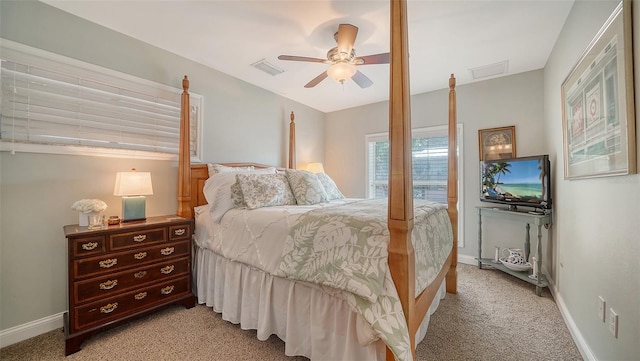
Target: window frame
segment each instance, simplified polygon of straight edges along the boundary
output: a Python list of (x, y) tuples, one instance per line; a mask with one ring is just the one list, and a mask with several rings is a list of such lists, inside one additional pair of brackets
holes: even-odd
[[(458, 213), (458, 247), (464, 247), (464, 189), (462, 180), (465, 178), (463, 172), (464, 166), (463, 161), (464, 157), (463, 124), (459, 122), (456, 127), (457, 131), (457, 139), (458, 161), (457, 165), (458, 169), (458, 201), (457, 205)], [(366, 197), (370, 198), (370, 190), (369, 177), (370, 164), (369, 143), (371, 142), (389, 140), (389, 132), (383, 132), (379, 133), (365, 134), (365, 181)], [(448, 134), (448, 126), (444, 125), (439, 126), (431, 126), (412, 129), (412, 139), (416, 138), (421, 133), (435, 132)]]
[[(159, 91), (177, 94), (179, 107), (179, 100), (182, 89), (155, 82), (64, 56), (39, 49), (5, 39), (0, 38), (0, 52), (3, 60), (24, 64), (45, 69), (105, 83), (125, 89), (144, 93), (154, 89)], [(80, 155), (106, 157), (129, 158), (161, 160), (178, 160), (178, 154), (121, 148), (95, 147), (76, 145), (39, 144), (35, 143), (14, 142), (10, 139), (0, 139), (0, 151), (37, 153), (71, 155)], [(193, 145), (191, 158), (192, 162), (201, 162), (202, 156), (202, 129), (204, 104), (202, 95), (190, 92), (190, 103), (194, 113), (191, 119), (192, 134), (191, 139)], [(178, 133), (180, 128), (179, 119), (177, 126)], [(175, 148), (179, 150), (178, 143)]]

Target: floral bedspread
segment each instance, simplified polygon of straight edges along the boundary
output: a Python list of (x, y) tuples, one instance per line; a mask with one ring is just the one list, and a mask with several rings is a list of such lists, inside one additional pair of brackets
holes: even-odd
[[(339, 206), (314, 210), (304, 214), (291, 227), (284, 247), (280, 270), (282, 276), (348, 291), (346, 297), (350, 305), (359, 312), (394, 354), (397, 360), (411, 360), (410, 344), (407, 323), (387, 264), (389, 236), (387, 225), (387, 199), (357, 201)], [(452, 234), (450, 222), (444, 205), (414, 199), (414, 227), (412, 238), (416, 259), (416, 296), (433, 281), (451, 251)]]

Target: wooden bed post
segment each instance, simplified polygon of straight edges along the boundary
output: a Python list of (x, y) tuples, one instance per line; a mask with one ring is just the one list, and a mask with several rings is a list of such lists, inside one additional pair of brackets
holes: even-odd
[(453, 235), (452, 258), (452, 262), (446, 277), (446, 289), (448, 293), (457, 293), (457, 269), (458, 227), (458, 212), (457, 208), (458, 204), (457, 173), (457, 126), (456, 103), (456, 94), (455, 90), (456, 80), (453, 73), (449, 80), (449, 111), (448, 134), (449, 143), (448, 144), (448, 173), (447, 188), (448, 210), (449, 217), (451, 221)]
[(189, 219), (193, 218), (193, 210), (191, 206), (191, 187), (190, 140), (190, 97), (188, 92), (189, 86), (189, 81), (186, 74), (182, 82), (183, 90), (181, 97), (180, 130), (178, 176), (178, 208), (177, 215), (184, 218)]
[(290, 119), (289, 142), (289, 151), (288, 168), (293, 169), (295, 169), (296, 165), (295, 148), (295, 125), (294, 120), (295, 118), (293, 110), (290, 115)]
[[(389, 124), (390, 152), (388, 202), (388, 225), (390, 233), (389, 258), (390, 271), (395, 283), (407, 322), (411, 344), (412, 359), (415, 359), (415, 338), (416, 330), (411, 318), (414, 313), (415, 299), (415, 257), (411, 239), (411, 234), (413, 227), (413, 200), (410, 105), (408, 48), (407, 13), (406, 0), (391, 0), (390, 13), (391, 42), (390, 47), (390, 79)], [(393, 354), (387, 347), (387, 361), (394, 360)]]

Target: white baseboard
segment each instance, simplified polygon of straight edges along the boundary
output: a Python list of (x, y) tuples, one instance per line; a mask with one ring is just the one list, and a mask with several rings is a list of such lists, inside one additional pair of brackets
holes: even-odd
[(13, 344), (39, 335), (60, 328), (62, 333), (63, 321), (63, 316), (65, 312), (62, 312), (57, 314), (53, 315), (4, 330), (0, 331), (0, 348), (8, 346)]
[(576, 345), (584, 360), (587, 361), (597, 361), (596, 357), (591, 350), (571, 316), (562, 297), (558, 292), (554, 280), (550, 278), (548, 272), (543, 268), (543, 273), (546, 277), (549, 283), (549, 289), (552, 294), (566, 325), (569, 330)]
[(458, 254), (458, 262), (461, 263), (478, 266), (478, 261), (475, 257), (466, 255)]

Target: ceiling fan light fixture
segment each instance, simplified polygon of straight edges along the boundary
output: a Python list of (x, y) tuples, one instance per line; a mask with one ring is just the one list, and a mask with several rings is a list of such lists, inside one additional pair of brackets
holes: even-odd
[(339, 83), (344, 84), (345, 81), (350, 79), (356, 72), (356, 66), (353, 64), (345, 62), (339, 62), (330, 66), (328, 70), (327, 69), (327, 74), (334, 80)]

